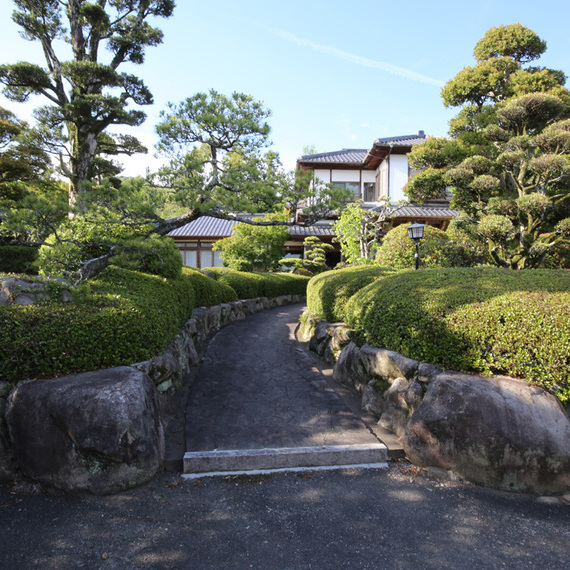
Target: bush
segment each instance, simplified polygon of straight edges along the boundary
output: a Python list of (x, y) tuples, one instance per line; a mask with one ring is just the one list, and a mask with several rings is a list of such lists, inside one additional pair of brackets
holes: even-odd
[(307, 287), (307, 304), (310, 312), (316, 317), (330, 322), (345, 321), (345, 310), (347, 301), (359, 290), (379, 278), (393, 273), (393, 271), (375, 266), (365, 265), (356, 267), (351, 267), (330, 271), (316, 276), (311, 279)]
[[(429, 268), (459, 266), (466, 267), (486, 263), (486, 254), (484, 248), (469, 238), (467, 234), (453, 226), (446, 232), (431, 226), (425, 228), (424, 237), (420, 242), (419, 250), (421, 267)], [(383, 239), (377, 255), (376, 260), (379, 265), (396, 269), (409, 269), (415, 267), (415, 243), (409, 237), (407, 231), (407, 225), (403, 224), (389, 231)]]
[(172, 239), (166, 236), (151, 236), (144, 238), (134, 238), (123, 243), (119, 254), (111, 259), (111, 264), (135, 271), (138, 271), (168, 278), (174, 278), (181, 275), (182, 265), (182, 259), (180, 251)]
[(190, 279), (194, 291), (196, 307), (217, 305), (223, 303), (237, 301), (239, 297), (234, 289), (227, 284), (210, 277), (198, 269), (184, 266), (182, 270), (183, 276)]
[(195, 306), (210, 305), (237, 300), (237, 295), (229, 286), (215, 281), (197, 270), (184, 269), (184, 275), (170, 279), (110, 266), (93, 280), (83, 283), (72, 291), (74, 301), (67, 303), (52, 301), (37, 305), (22, 306), (16, 305), (0, 306), (0, 315), (3, 325), (0, 329), (0, 380), (12, 382), (41, 377), (50, 377), (114, 366), (130, 364), (156, 356), (173, 340), (183, 323), (192, 316)]
[(38, 274), (35, 264), (38, 254), (38, 248), (34, 246), (22, 246), (0, 245), (0, 273), (16, 273), (32, 275)]
[(286, 273), (255, 273), (238, 271), (227, 268), (212, 267), (205, 270), (210, 273), (219, 281), (228, 285), (234, 289), (240, 299), (244, 299), (260, 297), (273, 297), (291, 294), (299, 294), (304, 295), (309, 278), (305, 276)]
[(344, 313), (348, 324), (356, 329), (362, 340), (383, 348), (397, 351), (409, 357), (459, 371), (512, 375), (524, 378), (551, 391), (563, 401), (570, 401), (570, 280), (565, 270), (528, 270), (517, 272), (488, 267), (470, 269), (460, 268), (402, 272), (371, 283), (351, 297)]
[(155, 236), (143, 237), (144, 228), (134, 229), (119, 223), (100, 220), (93, 221), (79, 217), (66, 221), (58, 229), (59, 240), (72, 240), (58, 243), (53, 235), (46, 240), (50, 245), (40, 247), (38, 261), (41, 275), (60, 276), (67, 276), (77, 271), (86, 260), (108, 254), (114, 246), (116, 253), (110, 263), (130, 270), (143, 272), (170, 278), (178, 277), (181, 273), (182, 263), (180, 252), (172, 239), (166, 236)]

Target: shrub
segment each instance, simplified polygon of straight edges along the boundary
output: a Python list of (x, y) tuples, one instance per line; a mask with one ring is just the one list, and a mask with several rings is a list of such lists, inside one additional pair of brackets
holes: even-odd
[(182, 259), (178, 248), (172, 239), (166, 236), (151, 236), (144, 238), (135, 238), (123, 241), (119, 254), (112, 258), (111, 264), (135, 271), (139, 271), (168, 278), (174, 278), (181, 275), (182, 265)]
[[(481, 243), (476, 241), (452, 222), (449, 229), (445, 232), (434, 227), (426, 226), (424, 236), (420, 243), (419, 249), (421, 266), (429, 268), (442, 267), (469, 267), (482, 264), (487, 262), (486, 250)], [(383, 266), (399, 269), (409, 269), (415, 266), (415, 243), (408, 236), (407, 225), (403, 224), (389, 231), (383, 239), (376, 258), (377, 263)]]
[(255, 273), (238, 271), (227, 268), (212, 267), (205, 270), (210, 273), (219, 281), (228, 285), (234, 289), (240, 299), (244, 299), (260, 297), (264, 296), (271, 297), (290, 294), (305, 294), (307, 285), (309, 278), (305, 276), (283, 273)]
[(35, 264), (38, 254), (38, 248), (34, 246), (26, 246), (0, 245), (0, 273), (38, 274)]
[[(377, 263), (382, 266), (397, 269), (406, 269), (413, 268), (415, 264), (415, 242), (408, 237), (407, 225), (403, 224), (391, 230), (384, 236), (376, 257)], [(420, 243), (420, 261), (422, 267), (445, 267), (450, 266), (451, 262), (447, 253), (449, 246), (449, 238), (444, 231), (428, 225), (424, 230), (424, 237)]]
[(391, 270), (375, 266), (366, 265), (355, 267), (351, 267), (330, 271), (316, 276), (311, 279), (307, 287), (307, 305), (310, 312), (317, 317), (332, 322), (345, 320), (345, 310), (348, 299), (362, 288), (381, 277), (393, 273)]
[(195, 306), (211, 306), (226, 302), (238, 301), (238, 296), (235, 290), (227, 284), (217, 280), (213, 279), (198, 269), (184, 266), (182, 270), (183, 276), (191, 281), (195, 297)]
[(111, 259), (111, 264), (135, 271), (140, 271), (169, 278), (180, 276), (182, 265), (180, 253), (172, 239), (166, 236), (156, 236), (142, 237), (145, 228), (134, 229), (116, 222), (101, 220), (92, 221), (81, 217), (76, 217), (63, 223), (58, 230), (59, 241), (52, 235), (46, 241), (50, 244), (40, 247), (38, 261), (41, 275), (53, 275), (66, 276), (78, 270), (84, 261), (107, 254), (114, 247), (117, 254)]
[(93, 280), (83, 283), (72, 290), (73, 301), (68, 303), (52, 301), (37, 305), (22, 306), (16, 305), (0, 306), (0, 318), (3, 324), (0, 328), (0, 379), (14, 383), (26, 379), (55, 376), (138, 362), (159, 354), (175, 337), (183, 323), (192, 316), (195, 306), (210, 305), (236, 300), (237, 296), (233, 289), (208, 277), (198, 270), (184, 269), (183, 275), (170, 279), (111, 266), (106, 269)]
[(73, 301), (69, 303), (53, 302), (25, 307), (13, 305), (0, 307), (3, 325), (0, 330), (0, 379), (13, 382), (40, 377), (46, 377), (132, 363), (147, 359), (161, 352), (174, 337), (185, 320), (191, 316), (194, 305), (194, 293), (192, 281), (181, 277), (171, 280), (110, 266), (95, 279), (73, 290)]
[(345, 312), (346, 322), (357, 330), (362, 340), (383, 348), (397, 351), (409, 357), (457, 370), (520, 376), (555, 393), (563, 401), (570, 400), (570, 280), (565, 270), (529, 270), (517, 272), (488, 267), (437, 269), (419, 272), (412, 271), (395, 274), (373, 282), (359, 291), (349, 300)]

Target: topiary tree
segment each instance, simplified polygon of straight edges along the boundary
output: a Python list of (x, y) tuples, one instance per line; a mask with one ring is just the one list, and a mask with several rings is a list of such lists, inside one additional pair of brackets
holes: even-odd
[(446, 189), (451, 189), (454, 205), (469, 216), (474, 236), (486, 244), (490, 258), (498, 266), (515, 269), (531, 268), (543, 265), (550, 250), (570, 241), (570, 93), (564, 86), (567, 77), (560, 71), (526, 65), (545, 52), (546, 44), (535, 33), (519, 24), (490, 29), (475, 47), (476, 66), (463, 68), (442, 90), (443, 103), (449, 107), (462, 106), (461, 112), (450, 122), (450, 139), (431, 139), (413, 149), (409, 156), (410, 165), (419, 172), (406, 186), (406, 192), (411, 201), (419, 202), (440, 197)]
[(304, 258), (284, 258), (279, 261), (280, 265), (288, 267), (294, 267), (296, 272), (303, 274), (310, 275), (320, 273), (328, 269), (326, 262), (326, 251), (334, 250), (333, 246), (322, 241), (316, 236), (309, 236), (303, 241), (304, 249)]

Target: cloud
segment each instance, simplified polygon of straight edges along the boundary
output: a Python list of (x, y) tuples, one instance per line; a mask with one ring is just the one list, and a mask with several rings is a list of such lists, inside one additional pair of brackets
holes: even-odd
[(386, 72), (395, 75), (403, 77), (412, 81), (424, 83), (442, 87), (444, 82), (410, 70), (386, 62), (374, 60), (347, 52), (328, 45), (318, 44), (308, 40), (299, 37), (291, 33), (275, 28), (249, 21), (250, 23), (266, 30), (274, 35), (297, 45), (311, 49), (355, 64), (361, 66)]

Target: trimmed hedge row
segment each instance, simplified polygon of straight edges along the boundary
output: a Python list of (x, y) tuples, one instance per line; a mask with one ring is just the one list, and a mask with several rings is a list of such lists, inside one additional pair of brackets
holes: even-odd
[(159, 354), (173, 339), (184, 322), (191, 317), (194, 308), (235, 301), (241, 298), (264, 296), (276, 296), (293, 292), (304, 292), (306, 280), (284, 275), (256, 275), (257, 288), (253, 294), (242, 297), (224, 279), (215, 280), (196, 268), (184, 267), (181, 276), (171, 279), (110, 266), (93, 280), (82, 284), (72, 291), (73, 300), (69, 303), (54, 301), (29, 306), (9, 305), (0, 307), (0, 381), (8, 381), (11, 385), (21, 380), (62, 375), (114, 366), (131, 364)]
[(35, 264), (38, 254), (38, 247), (32, 246), (28, 246), (0, 245), (0, 273), (13, 273), (37, 275), (37, 270)]
[(240, 299), (263, 297), (274, 297), (284, 295), (290, 295), (300, 294), (304, 296), (310, 277), (288, 273), (263, 273), (241, 272), (227, 268), (211, 267), (204, 270), (208, 272), (219, 282), (227, 285), (234, 289)]
[(345, 311), (348, 300), (358, 291), (369, 284), (382, 277), (394, 274), (393, 270), (382, 268), (376, 265), (365, 265), (356, 267), (351, 267), (325, 272), (312, 278), (307, 287), (307, 304), (311, 313), (317, 318), (331, 322), (346, 321)]
[[(399, 272), (374, 281), (361, 289), (350, 298), (344, 310), (345, 321), (355, 329), (361, 341), (399, 352), (409, 357), (459, 371), (509, 375), (524, 378), (551, 391), (563, 402), (570, 402), (570, 274), (564, 270), (528, 270), (516, 272), (489, 267), (474, 268), (454, 268)], [(308, 304), (311, 312), (322, 318), (322, 301)]]

